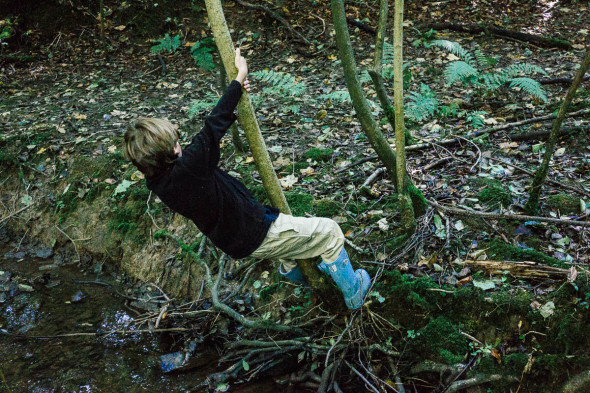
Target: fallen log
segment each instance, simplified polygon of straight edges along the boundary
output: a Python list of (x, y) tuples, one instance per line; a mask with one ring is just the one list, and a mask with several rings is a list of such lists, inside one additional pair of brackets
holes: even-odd
[(463, 24), (446, 22), (447, 23), (438, 23), (424, 26), (424, 28), (438, 31), (445, 30), (449, 30), (463, 33), (476, 34), (482, 33), (499, 37), (503, 37), (523, 42), (527, 42), (539, 47), (548, 48), (556, 48), (568, 50), (572, 50), (572, 45), (569, 41), (560, 39), (543, 37), (542, 36), (508, 30), (493, 26), (471, 25), (467, 25)]
[[(542, 85), (553, 84), (561, 84), (570, 85), (573, 81), (573, 77), (558, 77), (554, 78), (548, 78), (539, 80), (539, 81)], [(590, 81), (590, 75), (587, 75), (589, 76), (584, 77), (582, 81), (584, 81), (582, 82)]]
[(513, 276), (518, 278), (533, 279), (554, 279), (559, 280), (566, 279), (570, 273), (569, 269), (558, 268), (541, 264), (536, 262), (528, 261), (519, 262), (515, 261), (472, 260), (455, 261), (453, 264), (460, 266), (468, 266), (473, 270), (484, 270), (487, 274), (498, 275), (504, 275), (508, 272)]
[[(547, 139), (551, 131), (549, 128), (544, 130), (540, 130), (528, 132), (526, 133), (510, 134), (506, 137), (512, 141), (528, 141), (532, 140), (537, 141), (543, 141)], [(560, 137), (566, 136), (572, 134), (577, 131), (589, 132), (590, 128), (590, 125), (582, 125), (578, 126), (573, 126), (563, 127), (560, 131), (558, 135)]]

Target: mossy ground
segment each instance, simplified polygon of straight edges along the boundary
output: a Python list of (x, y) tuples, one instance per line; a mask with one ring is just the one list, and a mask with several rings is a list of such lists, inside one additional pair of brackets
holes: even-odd
[(477, 195), (482, 204), (492, 210), (497, 209), (501, 206), (506, 207), (510, 206), (512, 203), (512, 196), (510, 191), (499, 180), (495, 179), (480, 178), (473, 181), (474, 186), (480, 188), (480, 190)]
[(546, 204), (550, 209), (558, 211), (564, 214), (575, 214), (581, 212), (581, 208), (580, 199), (564, 193), (553, 195), (547, 198)]

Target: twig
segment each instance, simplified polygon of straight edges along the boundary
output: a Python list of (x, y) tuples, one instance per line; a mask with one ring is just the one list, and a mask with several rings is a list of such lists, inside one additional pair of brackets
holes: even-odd
[(481, 384), (503, 380), (508, 379), (513, 379), (510, 377), (504, 376), (497, 374), (487, 375), (479, 374), (471, 378), (455, 382), (448, 388), (447, 393), (453, 393), (465, 389), (469, 387), (476, 386)]
[(362, 380), (376, 392), (379, 393), (380, 391), (373, 385), (351, 364), (346, 360), (344, 360), (344, 361), (352, 371), (356, 373)]
[(448, 162), (452, 160), (454, 158), (450, 157), (444, 157), (427, 165), (422, 168), (423, 171), (427, 171), (433, 168)]
[(32, 206), (32, 204), (28, 205), (27, 205), (11, 214), (0, 219), (0, 224), (1, 224), (6, 220), (16, 215)]
[(562, 219), (537, 216), (533, 216), (514, 214), (507, 214), (509, 213), (502, 214), (482, 212), (471, 210), (467, 210), (451, 207), (444, 206), (432, 200), (427, 200), (427, 203), (435, 207), (454, 214), (466, 216), (474, 216), (485, 217), (493, 219), (509, 219), (525, 221), (534, 221), (579, 226), (590, 227), (590, 221), (582, 221)]
[(380, 167), (371, 174), (365, 181), (361, 186), (362, 187), (367, 187), (371, 185), (376, 179), (380, 174), (386, 172), (386, 168), (384, 167)]
[(81, 257), (78, 250), (77, 246), (74, 240), (66, 233), (62, 230), (56, 225), (54, 225), (56, 229), (69, 239), (72, 243), (73, 244), (78, 257), (78, 262), (81, 262)]
[[(568, 189), (574, 192), (582, 194), (586, 196), (590, 196), (590, 193), (576, 187), (565, 184), (549, 179), (545, 181), (559, 187)], [(531, 176), (534, 176), (534, 172), (528, 170), (521, 167), (505, 161), (497, 158), (490, 157), (491, 160), (507, 165), (516, 169)]]

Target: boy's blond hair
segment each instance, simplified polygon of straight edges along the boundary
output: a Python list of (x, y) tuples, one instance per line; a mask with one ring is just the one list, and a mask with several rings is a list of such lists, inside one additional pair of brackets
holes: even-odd
[(147, 176), (152, 176), (165, 169), (170, 166), (177, 157), (174, 152), (174, 148), (180, 136), (178, 129), (166, 119), (144, 118), (139, 118), (130, 124), (124, 136), (124, 148), (125, 156), (143, 173)]

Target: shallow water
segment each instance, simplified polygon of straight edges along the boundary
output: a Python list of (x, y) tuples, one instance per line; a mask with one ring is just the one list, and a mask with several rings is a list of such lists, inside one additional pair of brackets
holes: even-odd
[[(121, 392), (207, 392), (206, 376), (217, 371), (217, 360), (209, 354), (206, 368), (194, 369), (190, 371), (165, 374), (160, 369), (159, 357), (165, 353), (183, 349), (163, 343), (162, 336), (155, 334), (137, 334), (49, 338), (32, 338), (32, 336), (51, 336), (75, 333), (92, 333), (109, 331), (115, 329), (130, 329), (135, 314), (126, 307), (124, 299), (115, 295), (111, 287), (74, 282), (95, 280), (95, 275), (85, 275), (75, 267), (60, 266), (49, 271), (40, 271), (38, 267), (48, 263), (31, 260), (0, 260), (0, 328), (3, 332), (0, 336), (0, 392), (58, 393)], [(242, 386), (229, 391), (274, 391), (273, 382), (259, 382), (254, 386)], [(6, 281), (6, 271), (13, 277)], [(18, 288), (18, 283), (31, 286)], [(104, 276), (101, 281), (108, 282)]]

